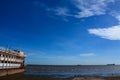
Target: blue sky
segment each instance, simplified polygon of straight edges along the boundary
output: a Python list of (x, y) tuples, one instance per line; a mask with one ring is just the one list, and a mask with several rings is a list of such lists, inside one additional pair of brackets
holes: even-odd
[(0, 16), (0, 45), (1, 47), (5, 47), (9, 46), (10, 49), (19, 49), (23, 51), (27, 54), (26, 63), (29, 64), (36, 64), (61, 65), (59, 64), (66, 65), (70, 65), (83, 64), (88, 65), (95, 64), (106, 64), (111, 63), (120, 64), (120, 7), (120, 1), (118, 0), (3, 0), (1, 1), (0, 2), (0, 11), (1, 9)]

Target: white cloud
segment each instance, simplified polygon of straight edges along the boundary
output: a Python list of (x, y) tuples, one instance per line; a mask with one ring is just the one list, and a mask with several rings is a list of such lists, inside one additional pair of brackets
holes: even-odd
[(80, 56), (88, 57), (91, 56), (95, 56), (95, 54), (93, 53), (87, 53), (83, 54), (80, 54)]
[(55, 15), (62, 16), (71, 16), (77, 18), (89, 17), (92, 16), (97, 15), (101, 15), (106, 14), (107, 8), (108, 3), (113, 2), (115, 1), (113, 0), (73, 0), (72, 5), (73, 3), (75, 7), (76, 5), (77, 10), (78, 9), (80, 10), (75, 13), (77, 14), (73, 14), (69, 13), (73, 11), (72, 10), (67, 8), (68, 7), (61, 7), (51, 8), (47, 8), (47, 11), (53, 11)]
[(48, 8), (47, 6), (46, 11), (53, 12), (54, 12), (54, 15), (63, 16), (71, 16), (69, 13), (69, 9), (66, 7), (62, 7), (50, 8)]
[[(42, 7), (46, 8), (46, 11), (54, 13), (51, 15), (56, 15), (60, 16), (65, 17), (67, 16), (68, 18), (68, 16), (77, 18), (81, 18), (93, 16), (98, 15), (103, 15), (107, 13), (107, 10), (109, 14), (110, 11), (108, 11), (109, 7), (108, 8), (109, 3), (113, 3), (116, 1), (114, 0), (69, 0), (72, 2), (73, 6), (75, 6), (77, 9), (76, 10), (72, 9), (67, 6), (63, 7), (59, 6), (60, 7), (56, 7), (52, 8), (54, 7), (51, 8), (44, 4), (44, 6), (42, 3)], [(79, 11), (76, 11), (77, 10)]]
[[(66, 7), (62, 7), (50, 8), (48, 8), (47, 6), (46, 11), (54, 13), (52, 15), (56, 16), (55, 15), (62, 17), (62, 19), (66, 22), (70, 21), (65, 17), (69, 16), (73, 16), (69, 13), (71, 11)], [(54, 17), (52, 16), (52, 18), (56, 18)], [(51, 16), (50, 15), (50, 17), (51, 17)]]
[(74, 16), (77, 18), (89, 17), (92, 16), (97, 15), (101, 15), (106, 14), (108, 4), (111, 2), (114, 2), (114, 0), (74, 0), (75, 5), (80, 11)]
[(69, 13), (69, 9), (65, 7), (59, 7), (55, 9), (54, 10), (56, 15), (65, 16), (69, 16), (71, 15), (67, 13)]
[(88, 30), (90, 34), (93, 34), (101, 37), (102, 38), (108, 39), (111, 40), (120, 40), (120, 25), (116, 26), (115, 26), (108, 28), (98, 28), (90, 29)]

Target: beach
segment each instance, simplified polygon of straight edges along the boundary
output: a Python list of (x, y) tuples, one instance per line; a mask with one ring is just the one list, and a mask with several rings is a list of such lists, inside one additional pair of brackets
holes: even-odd
[(46, 76), (34, 76), (28, 75), (24, 75), (24, 73), (17, 73), (19, 74), (15, 74), (6, 76), (0, 77), (0, 80), (120, 80), (120, 76), (109, 76), (105, 77), (97, 76), (79, 76), (68, 78), (57, 78)]
[(24, 75), (24, 73), (19, 73), (17, 74), (9, 75), (1, 77), (0, 76), (0, 80), (72, 80), (70, 79), (66, 79), (58, 78), (54, 78), (46, 76), (47, 77), (38, 76)]

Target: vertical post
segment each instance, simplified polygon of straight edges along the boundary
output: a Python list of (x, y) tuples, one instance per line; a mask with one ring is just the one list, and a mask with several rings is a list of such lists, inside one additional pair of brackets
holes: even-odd
[(1, 56), (1, 50), (0, 53), (0, 70), (2, 67)]
[(1, 69), (4, 69), (5, 57), (4, 53), (3, 55), (3, 68)]

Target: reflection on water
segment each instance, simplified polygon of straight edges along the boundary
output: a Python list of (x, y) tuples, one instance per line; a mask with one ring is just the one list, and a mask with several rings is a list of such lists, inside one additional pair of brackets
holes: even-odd
[(34, 66), (30, 65), (28, 66), (27, 67), (25, 73), (26, 75), (30, 75), (45, 76), (50, 76), (59, 77), (63, 77), (63, 78), (76, 76), (81, 75), (86, 75), (93, 76), (91, 75), (103, 76), (116, 75), (120, 75), (120, 65), (112, 65), (114, 66), (110, 65), (112, 66), (102, 65), (92, 66), (94, 65), (90, 66)]

